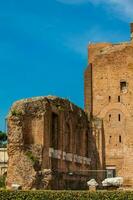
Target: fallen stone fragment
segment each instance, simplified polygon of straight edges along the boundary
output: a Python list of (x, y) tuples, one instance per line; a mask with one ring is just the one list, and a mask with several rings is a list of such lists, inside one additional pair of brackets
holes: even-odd
[(123, 185), (123, 177), (115, 177), (113, 178), (109, 178), (105, 179), (102, 183), (103, 187), (114, 186), (119, 187)]
[(97, 187), (98, 185), (98, 184), (95, 179), (91, 179), (91, 180), (87, 182), (87, 186), (93, 186)]

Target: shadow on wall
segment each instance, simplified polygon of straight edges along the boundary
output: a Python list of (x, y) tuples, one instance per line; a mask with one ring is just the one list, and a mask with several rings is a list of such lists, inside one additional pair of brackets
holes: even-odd
[(98, 183), (100, 188), (102, 186), (102, 182), (105, 178), (106, 177), (105, 160), (105, 140), (104, 129), (103, 122), (102, 120), (97, 118), (92, 118), (94, 119), (90, 119), (90, 133), (91, 131), (90, 138), (90, 143), (89, 147), (90, 147), (89, 151), (93, 154), (91, 155), (93, 162), (91, 166), (91, 178), (96, 180)]

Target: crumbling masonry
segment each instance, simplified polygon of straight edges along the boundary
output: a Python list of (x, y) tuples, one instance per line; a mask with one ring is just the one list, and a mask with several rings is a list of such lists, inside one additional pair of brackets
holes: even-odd
[[(92, 44), (89, 45), (89, 65), (85, 73), (85, 109), (93, 125), (92, 133), (93, 133), (99, 154), (100, 163), (101, 165), (97, 168), (105, 169), (107, 177), (120, 176), (124, 178), (124, 187), (132, 187), (133, 185), (133, 134), (132, 136), (133, 130), (133, 24), (131, 24), (131, 41), (117, 44), (106, 43)], [(102, 125), (103, 126), (99, 126), (100, 120)]]
[(117, 44), (106, 43), (90, 44), (89, 49), (88, 67), (85, 72), (85, 112), (67, 100), (52, 96), (27, 99), (16, 102), (11, 109), (8, 118), (8, 152), (9, 158), (7, 176), (7, 187), (11, 188), (13, 183), (21, 185), (22, 189), (65, 189), (69, 188), (74, 189), (86, 188), (86, 181), (93, 177), (99, 184), (106, 177), (120, 176), (124, 178), (124, 187), (133, 187), (133, 134), (133, 24), (131, 24), (131, 41)]
[(9, 159), (7, 175), (7, 187), (11, 188), (13, 184), (21, 185), (22, 189), (64, 189), (70, 188), (74, 189), (79, 188), (85, 188), (87, 180), (90, 178), (90, 174), (87, 170), (91, 169), (91, 165), (95, 165), (91, 159), (93, 156), (93, 147), (91, 144), (92, 139), (89, 132), (87, 116), (82, 109), (79, 108), (67, 100), (56, 97), (49, 96), (47, 97), (43, 97), (27, 99), (16, 102), (11, 109), (8, 118), (8, 151)]

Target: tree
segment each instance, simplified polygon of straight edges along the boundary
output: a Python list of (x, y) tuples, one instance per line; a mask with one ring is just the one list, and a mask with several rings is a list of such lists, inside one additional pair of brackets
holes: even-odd
[(6, 147), (7, 143), (7, 134), (1, 131), (0, 132), (0, 147), (3, 148), (1, 147)]

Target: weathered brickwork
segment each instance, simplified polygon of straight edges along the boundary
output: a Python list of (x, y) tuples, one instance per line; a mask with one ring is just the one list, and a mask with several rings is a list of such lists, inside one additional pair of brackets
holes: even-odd
[[(105, 43), (95, 44), (89, 44), (89, 56), (88, 61), (89, 65), (85, 73), (85, 110), (88, 114), (91, 119), (92, 123), (92, 131), (95, 138), (99, 155), (101, 162), (100, 168), (107, 169), (107, 175), (110, 176), (114, 175), (124, 177), (124, 186), (133, 186), (133, 135), (132, 137), (133, 129), (133, 41), (132, 41), (118, 44)], [(131, 26), (131, 31), (133, 31), (133, 23)], [(99, 127), (100, 121), (102, 125)]]
[(11, 188), (13, 184), (21, 185), (22, 189), (80, 189), (86, 187), (86, 182), (91, 178), (95, 178), (99, 184), (106, 177), (120, 176), (124, 178), (124, 187), (133, 187), (133, 139), (132, 135), (133, 129), (133, 24), (131, 24), (131, 41), (123, 43), (115, 44), (108, 43), (90, 44), (89, 49), (88, 66), (85, 72), (85, 112), (67, 100), (52, 96), (27, 99), (17, 101), (11, 108), (8, 118), (8, 155), (9, 157), (7, 175), (7, 188)]
[(90, 170), (95, 164), (94, 158), (96, 153), (92, 150), (95, 148), (92, 144), (92, 138), (89, 129), (88, 119), (84, 111), (67, 100), (56, 97), (49, 96), (47, 97), (43, 97), (20, 100), (13, 105), (8, 116), (8, 152), (9, 158), (7, 176), (7, 187), (11, 188), (12, 184), (17, 184), (22, 186), (22, 189), (38, 189), (42, 188), (46, 189), (50, 188), (55, 189), (76, 188), (85, 188), (87, 180), (90, 178)]

